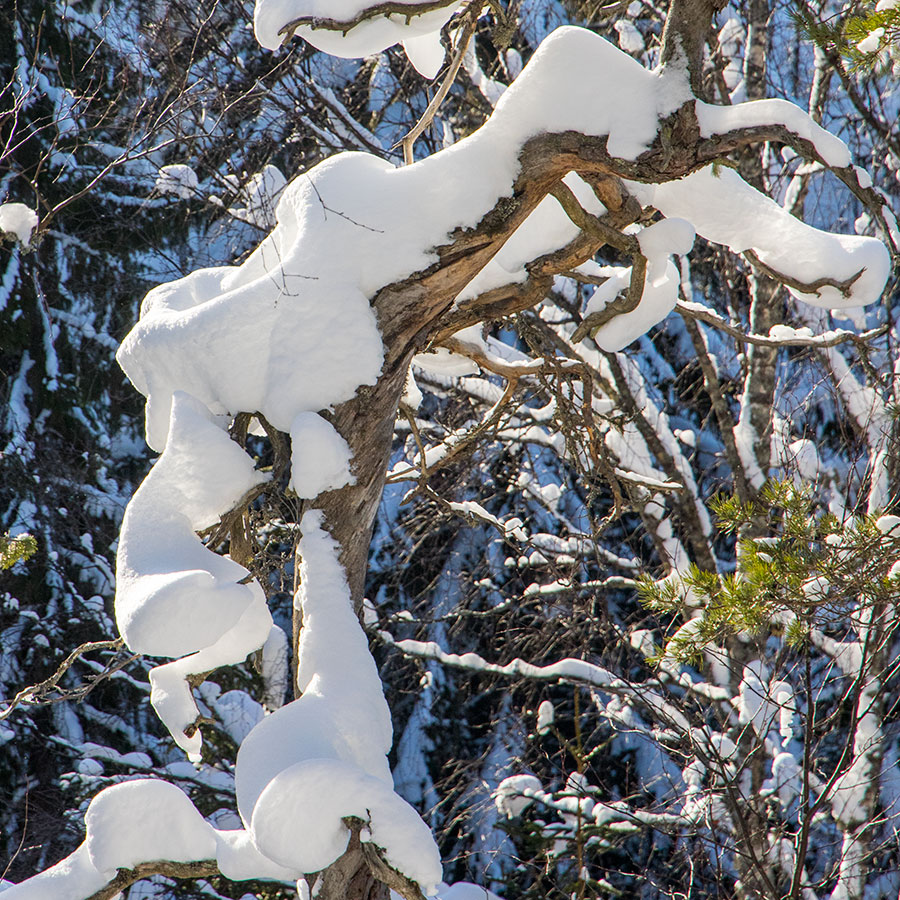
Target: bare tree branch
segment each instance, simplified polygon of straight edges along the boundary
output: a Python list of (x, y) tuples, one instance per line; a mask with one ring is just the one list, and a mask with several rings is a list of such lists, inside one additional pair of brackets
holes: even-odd
[(214, 860), (181, 863), (164, 860), (142, 863), (131, 869), (119, 869), (117, 875), (105, 886), (84, 900), (113, 900), (134, 883), (157, 875), (172, 878), (184, 879), (209, 877), (220, 873)]
[[(60, 665), (54, 674), (42, 681), (19, 691), (0, 714), (0, 721), (7, 719), (19, 705), (42, 705), (58, 701), (54, 699), (45, 699), (45, 695), (55, 689), (63, 676), (69, 669), (83, 654), (99, 650), (119, 650), (125, 645), (122, 637), (113, 640), (86, 642), (75, 648)], [(93, 677), (86, 685), (68, 692), (58, 699), (81, 699), (101, 681), (136, 658), (135, 655), (128, 658), (108, 665), (103, 672)]]

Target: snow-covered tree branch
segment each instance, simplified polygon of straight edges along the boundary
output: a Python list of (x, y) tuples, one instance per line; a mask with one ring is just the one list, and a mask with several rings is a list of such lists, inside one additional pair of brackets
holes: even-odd
[[(485, 17), (527, 25), (525, 6), (256, 0), (255, 37), (271, 51), (297, 36), (329, 55), (388, 59), (398, 43), (420, 75), (437, 76), (449, 37), (450, 73), (412, 136), (444, 128), (444, 148), (402, 141), (406, 165), (397, 165), (375, 119), (363, 123), (358, 101), (322, 92), (328, 134), (351, 148), (285, 178), (271, 165), (242, 181), (231, 175), (230, 218), (269, 232), (241, 261), (223, 257), (149, 290), (115, 357), (145, 402), (146, 443), (160, 456), (126, 505), (116, 545), (114, 623), (129, 652), (148, 659), (149, 703), (175, 746), (162, 767), (115, 750), (96, 754), (131, 769), (91, 793), (78, 850), (6, 889), (11, 899), (112, 897), (143, 879), (248, 882), (326, 899), (467, 895), (464, 883), (448, 887), (434, 830), (444, 816), (426, 756), (440, 753), (428, 731), (448, 679), (480, 677), (569, 691), (571, 729), (547, 699), (540, 706), (534, 740), (559, 743), (558, 785), (510, 769), (525, 750), (507, 695), (480, 772), (453, 803), (491, 783), (497, 812), (529, 827), (565, 895), (619, 890), (591, 860), (636, 834), (653, 834), (653, 847), (688, 848), (690, 872), (743, 898), (880, 898), (897, 886), (871, 869), (891, 850), (900, 791), (885, 772), (899, 757), (892, 726), (897, 654), (896, 424), (896, 332), (888, 284), (900, 236), (886, 196), (823, 120), (823, 75), (812, 86), (811, 112), (767, 93), (769, 7), (754, 3), (742, 38), (721, 2), (674, 0), (656, 28), (652, 59), (636, 26), (644, 9), (612, 10), (619, 47), (585, 27), (562, 26), (536, 39), (528, 62), (495, 48), (497, 82), (482, 72), (476, 39)], [(364, 626), (390, 615), (386, 570), (404, 506), (481, 536), (433, 574), (440, 598), (418, 619), (407, 610), (377, 628), (400, 673), (412, 677), (403, 653), (426, 668), (396, 750), (381, 648), (372, 655)], [(798, 359), (806, 404), (838, 404), (855, 443), (833, 451), (809, 408), (790, 422), (784, 362)], [(10, 453), (27, 462), (24, 433), (32, 349), (22, 351), (10, 390)], [(203, 195), (194, 168), (175, 161), (159, 167), (152, 189), (186, 203)], [(833, 200), (802, 221), (813, 171), (857, 211), (858, 234), (845, 234)], [(607, 742), (634, 758), (629, 790), (590, 781)], [(563, 608), (574, 634), (606, 644), (604, 662), (571, 642), (565, 653), (544, 639)], [(452, 134), (466, 97), (454, 93), (459, 69), (489, 108), (482, 123)], [(113, 151), (109, 161), (49, 211), (59, 217), (132, 158)], [(234, 799), (220, 822), (175, 782), (181, 778)], [(259, 698), (220, 688), (252, 659), (263, 676)], [(452, 649), (468, 614), (493, 623), (470, 652)], [(670, 398), (689, 369), (708, 424)], [(10, 226), (12, 280), (34, 230)], [(487, 886), (529, 891), (500, 862)], [(487, 638), (506, 615), (531, 639)], [(452, 396), (471, 413), (445, 425), (438, 410)], [(779, 148), (791, 181), (780, 197), (773, 150)], [(51, 348), (55, 329), (36, 279), (35, 290)], [(460, 582), (467, 582), (483, 608), (462, 609)], [(683, 370), (680, 374), (647, 336), (653, 329)], [(13, 123), (26, 101), (13, 79)], [(499, 849), (488, 823), (478, 838)], [(460, 491), (463, 472), (484, 473)], [(481, 496), (496, 476), (506, 488)], [(75, 667), (67, 658), (53, 687)]]

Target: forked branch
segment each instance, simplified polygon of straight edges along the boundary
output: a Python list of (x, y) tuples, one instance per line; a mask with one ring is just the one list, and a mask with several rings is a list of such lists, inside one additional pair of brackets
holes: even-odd
[[(119, 650), (125, 645), (121, 637), (113, 640), (86, 642), (75, 648), (60, 665), (53, 675), (42, 681), (19, 691), (4, 710), (0, 711), (0, 721), (7, 719), (19, 705), (38, 705), (55, 702), (55, 699), (46, 699), (47, 695), (58, 687), (59, 682), (63, 676), (80, 657), (86, 653), (98, 650)], [(95, 687), (97, 683), (120, 669), (135, 657), (109, 663), (102, 673), (95, 676), (85, 685), (67, 692), (57, 699), (81, 699)]]

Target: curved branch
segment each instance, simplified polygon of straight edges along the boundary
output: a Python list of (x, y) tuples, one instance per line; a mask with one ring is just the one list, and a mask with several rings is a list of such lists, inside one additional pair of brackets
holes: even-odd
[(572, 191), (561, 181), (550, 193), (560, 204), (573, 223), (586, 232), (630, 256), (632, 260), (632, 270), (628, 291), (624, 297), (615, 299), (602, 309), (589, 315), (577, 328), (571, 339), (576, 344), (589, 334), (594, 335), (597, 330), (617, 316), (631, 312), (639, 305), (643, 292), (646, 278), (647, 258), (641, 253), (639, 241), (632, 235), (627, 235), (606, 224), (599, 218), (588, 213), (580, 204)]
[(457, 75), (469, 44), (475, 32), (482, 6), (480, 2), (472, 6), (466, 14), (467, 20), (460, 35), (450, 66), (438, 90), (428, 105), (422, 116), (410, 131), (401, 140), (405, 164), (410, 165), (414, 160), (413, 151), (414, 143), (430, 124), (443, 101), (455, 81)]
[(404, 3), (397, 0), (388, 0), (367, 7), (351, 18), (342, 20), (328, 17), (304, 16), (291, 20), (277, 32), (290, 38), (299, 27), (309, 27), (313, 29), (340, 32), (345, 36), (350, 30), (366, 21), (381, 17), (400, 16), (406, 18), (408, 24), (413, 18), (458, 4), (458, 0), (422, 0), (412, 3)]
[(833, 347), (845, 342), (853, 342), (859, 346), (864, 345), (887, 332), (889, 326), (883, 325), (860, 334), (844, 330), (831, 331), (818, 335), (814, 334), (804, 335), (797, 333), (793, 335), (777, 338), (760, 334), (748, 333), (731, 323), (714, 311), (696, 302), (679, 300), (676, 305), (678, 312), (689, 319), (701, 321), (726, 333), (742, 343), (776, 347), (792, 346), (824, 348)]
[(887, 201), (874, 187), (860, 182), (860, 173), (855, 166), (837, 167), (828, 164), (811, 141), (802, 137), (785, 126), (776, 124), (743, 127), (702, 138), (696, 146), (696, 155), (699, 162), (698, 168), (710, 163), (720, 162), (725, 155), (749, 145), (770, 142), (782, 144), (791, 147), (804, 157), (818, 162), (837, 177), (864, 206), (873, 217), (886, 238), (890, 248), (895, 255), (900, 251), (882, 212)]
[(154, 861), (139, 864), (132, 869), (119, 869), (115, 877), (105, 886), (84, 900), (112, 900), (130, 886), (139, 881), (157, 875), (172, 878), (186, 879), (207, 877), (219, 874), (219, 870), (214, 859), (183, 863), (168, 861)]
[(623, 234), (615, 227), (606, 223), (600, 218), (589, 213), (583, 208), (572, 191), (564, 182), (560, 182), (549, 193), (557, 200), (572, 222), (582, 230), (593, 236), (598, 242), (605, 243), (630, 256), (640, 253), (640, 246), (636, 238), (632, 235)]
[(753, 267), (759, 270), (774, 280), (783, 284), (801, 293), (821, 295), (821, 289), (825, 287), (834, 287), (846, 298), (851, 297), (851, 288), (867, 269), (861, 268), (853, 277), (840, 281), (826, 277), (820, 278), (812, 282), (804, 282), (778, 271), (762, 262), (753, 250), (746, 250), (743, 255)]
[[(41, 696), (56, 688), (63, 675), (84, 653), (100, 650), (121, 650), (125, 645), (121, 637), (116, 639), (83, 643), (73, 650), (60, 665), (54, 674), (39, 683), (20, 690), (10, 702), (9, 706), (0, 713), (0, 721), (9, 717), (18, 706), (24, 704), (35, 705), (54, 701), (40, 700)], [(79, 696), (84, 696), (101, 680), (121, 668), (137, 656), (132, 656), (118, 664), (109, 664), (106, 670), (82, 688), (77, 689), (74, 693)]]
[(571, 341), (576, 344), (589, 335), (595, 336), (600, 328), (618, 316), (634, 311), (640, 303), (646, 279), (647, 258), (639, 253), (632, 258), (632, 270), (628, 290), (624, 296), (618, 297), (610, 302), (602, 309), (588, 315), (581, 323), (572, 335)]
[(401, 873), (388, 864), (377, 846), (370, 842), (362, 842), (361, 849), (364, 859), (372, 875), (380, 882), (388, 887), (392, 893), (396, 893), (405, 900), (426, 900), (418, 884)]

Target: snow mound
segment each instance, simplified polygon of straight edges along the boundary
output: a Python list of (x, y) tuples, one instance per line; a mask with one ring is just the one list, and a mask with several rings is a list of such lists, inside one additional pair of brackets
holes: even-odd
[(38, 217), (34, 210), (22, 203), (16, 202), (0, 203), (0, 232), (13, 235), (25, 246), (29, 245), (32, 233), (38, 224)]
[(696, 101), (695, 109), (703, 138), (737, 129), (771, 125), (782, 125), (814, 145), (821, 158), (830, 166), (845, 167), (850, 165), (851, 159), (849, 149), (843, 141), (820, 126), (800, 107), (784, 99), (774, 98), (737, 103), (727, 106), (718, 106)]
[(198, 714), (187, 677), (238, 662), (265, 643), (272, 625), (264, 593), (243, 566), (206, 548), (195, 533), (214, 524), (246, 494), (269, 477), (254, 470), (252, 459), (218, 426), (207, 408), (187, 393), (173, 393), (168, 445), (125, 509), (117, 554), (115, 613), (119, 630), (131, 650), (154, 655), (184, 658), (151, 670), (151, 703), (179, 745), (192, 757), (200, 753), (201, 735), (192, 729)]
[[(142, 306), (141, 319), (122, 344), (117, 358), (135, 385), (147, 398), (147, 441), (157, 450), (164, 448), (172, 391), (187, 390), (217, 414), (259, 410), (278, 429), (287, 432), (299, 412), (317, 412), (352, 398), (359, 386), (375, 382), (382, 364), (382, 345), (369, 300), (384, 286), (426, 268), (455, 229), (472, 227), (505, 196), (509, 196), (519, 171), (518, 150), (532, 136), (573, 131), (606, 138), (610, 154), (633, 160), (652, 145), (661, 119), (680, 103), (660, 78), (607, 41), (583, 29), (565, 27), (547, 37), (513, 85), (502, 95), (490, 120), (471, 136), (416, 164), (398, 169), (366, 153), (341, 153), (294, 179), (281, 193), (274, 230), (241, 266), (205, 269), (149, 292)], [(671, 219), (685, 219), (701, 236), (741, 252), (752, 248), (764, 264), (803, 282), (825, 278), (846, 281), (863, 272), (845, 293), (827, 284), (812, 292), (791, 288), (800, 299), (821, 306), (858, 306), (876, 299), (886, 279), (890, 260), (882, 243), (872, 238), (832, 235), (804, 225), (726, 168), (716, 172), (710, 167), (678, 181), (657, 186), (630, 184), (632, 193)], [(458, 300), (525, 276), (524, 262), (563, 246), (576, 233), (555, 199), (544, 200)], [(656, 235), (673, 243), (667, 253), (652, 251), (646, 296), (639, 308), (601, 334), (608, 347), (622, 347), (669, 312), (677, 285), (677, 271), (662, 259), (682, 247), (688, 226), (667, 226)], [(817, 127), (798, 109), (789, 116), (782, 105), (751, 107), (757, 117), (769, 108), (837, 159), (843, 144)], [(590, 213), (603, 214), (588, 188), (573, 175), (565, 181)], [(733, 209), (748, 210), (736, 219)]]
[(346, 850), (350, 833), (342, 821), (344, 817), (358, 817), (368, 824), (360, 839), (382, 848), (387, 863), (418, 883), (426, 894), (434, 894), (442, 876), (441, 860), (429, 829), (412, 807), (395, 793), (390, 785), (341, 760), (313, 759), (300, 762), (284, 770), (270, 782), (255, 804), (250, 829), (254, 843), (264, 855), (285, 867), (308, 873), (326, 868)]
[(290, 485), (300, 498), (311, 499), (324, 491), (333, 490), (356, 482), (349, 469), (351, 452), (347, 443), (329, 422), (316, 413), (302, 412), (295, 417), (290, 429), (292, 452), (292, 472)]
[[(769, 198), (757, 191), (730, 168), (709, 166), (680, 180), (654, 186), (630, 185), (642, 202), (651, 204), (668, 217), (678, 217), (688, 220), (703, 238), (727, 246), (737, 254), (752, 249), (762, 263), (793, 280), (808, 285), (823, 279), (849, 283), (842, 289), (830, 284), (822, 284), (812, 291), (805, 291), (799, 286), (788, 286), (789, 293), (803, 302), (823, 308), (846, 308), (874, 303), (880, 296), (890, 271), (890, 257), (884, 244), (875, 238), (834, 234), (822, 231), (802, 222)], [(742, 210), (740, 217), (733, 214), (736, 209)]]
[(130, 868), (149, 860), (169, 860), (177, 862), (189, 862), (215, 858), (216, 842), (213, 828), (202, 817), (189, 798), (176, 786), (160, 780), (139, 779), (111, 786), (100, 792), (91, 802), (85, 815), (86, 835), (85, 843), (89, 857), (96, 869), (110, 877), (120, 868)]
[[(596, 331), (593, 339), (601, 349), (611, 352), (618, 352), (664, 319), (675, 307), (680, 279), (679, 270), (669, 258), (669, 254), (683, 254), (689, 252), (693, 243), (694, 230), (690, 223), (680, 218), (669, 218), (656, 223), (642, 230), (638, 235), (641, 252), (648, 258), (643, 290), (637, 307), (633, 310), (616, 316)], [(630, 281), (632, 268), (628, 266), (595, 291), (588, 303), (586, 314), (601, 310), (621, 292), (627, 290)]]
[(216, 845), (216, 859), (219, 870), (227, 878), (237, 881), (260, 878), (284, 881), (295, 881), (301, 873), (295, 869), (286, 869), (260, 853), (253, 843), (249, 833), (244, 829), (215, 831)]
[[(343, 154), (295, 180), (286, 188), (277, 208), (278, 225), (241, 266), (204, 269), (150, 291), (142, 303), (141, 318), (118, 349), (118, 361), (137, 388), (147, 396), (147, 442), (160, 452), (165, 446), (172, 395), (176, 389), (189, 392), (216, 414), (258, 410), (279, 430), (288, 431), (298, 412), (316, 411), (351, 398), (361, 384), (374, 384), (382, 365), (382, 345), (373, 313), (359, 285), (360, 271), (374, 254), (371, 237), (379, 234), (379, 210), (364, 208), (353, 216), (352, 192), (372, 195), (365, 182), (393, 167), (365, 154)], [(339, 250), (352, 251), (355, 244), (360, 257), (347, 259)]]
[(193, 761), (199, 760), (203, 737), (195, 727), (199, 712), (188, 680), (190, 676), (206, 673), (220, 667), (243, 662), (248, 655), (263, 646), (271, 630), (272, 620), (266, 602), (254, 602), (248, 606), (239, 619), (211, 646), (178, 660), (150, 670), (151, 702), (154, 709), (177, 743)]
[(205, 407), (183, 392), (176, 392), (172, 408), (169, 444), (126, 508), (117, 555), (117, 585), (115, 609), (118, 628), (130, 649), (136, 652), (175, 657), (211, 646), (240, 619), (249, 606), (266, 602), (260, 587), (254, 582), (242, 583), (250, 573), (242, 566), (205, 548), (195, 533), (214, 524), (250, 490), (267, 478), (254, 470), (252, 459), (216, 425)]
[(402, 45), (409, 61), (422, 76), (430, 80), (436, 77), (444, 61), (445, 54), (441, 39), (440, 31), (436, 30), (414, 37), (404, 39)]
[(188, 797), (177, 786), (155, 779), (135, 779), (105, 788), (90, 802), (85, 817), (86, 839), (72, 854), (45, 871), (18, 884), (2, 883), (3, 900), (82, 900), (105, 889), (118, 870), (160, 860), (187, 863), (215, 860), (218, 869), (225, 877), (234, 880), (263, 879), (295, 881), (299, 873), (280, 866), (258, 852), (246, 830), (219, 831), (206, 822)]
[(389, 864), (419, 883), (426, 892), (433, 892), (441, 877), (440, 859), (430, 832), (412, 808), (395, 793), (387, 756), (392, 740), (391, 720), (378, 672), (352, 605), (344, 571), (338, 559), (338, 545), (323, 528), (323, 513), (313, 509), (303, 514), (298, 552), (302, 561), (297, 601), (302, 609), (303, 627), (300, 638), (297, 684), (302, 696), (263, 719), (249, 734), (239, 749), (235, 774), (238, 809), (257, 850), (280, 865), (306, 873), (320, 870), (344, 853), (349, 834), (341, 818), (355, 815), (369, 823), (366, 839), (381, 847)]
[(2, 891), (4, 900), (83, 900), (105, 887), (109, 879), (92, 864), (85, 845), (81, 844), (73, 853), (48, 869), (18, 884), (8, 885), (4, 884)]

